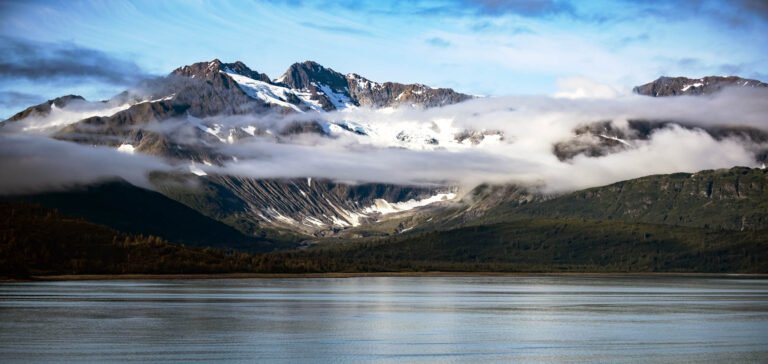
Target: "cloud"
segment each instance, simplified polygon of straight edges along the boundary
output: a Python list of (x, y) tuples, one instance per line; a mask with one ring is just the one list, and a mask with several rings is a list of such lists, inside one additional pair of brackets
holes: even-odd
[(646, 33), (642, 34), (622, 37), (619, 41), (620, 46), (626, 46), (631, 44), (642, 43), (646, 42), (650, 40), (650, 36)]
[(765, 19), (768, 19), (768, 2), (761, 0), (735, 0), (734, 4), (742, 8), (744, 12), (750, 13)]
[(438, 37), (434, 37), (426, 40), (426, 43), (433, 46), (438, 47), (444, 48), (452, 46), (450, 42), (442, 38)]
[[(452, 184), (470, 188), (480, 183), (516, 183), (534, 186), (550, 192), (560, 192), (606, 184), (652, 174), (695, 171), (714, 168), (727, 168), (739, 165), (756, 167), (755, 150), (768, 149), (768, 144), (749, 141), (738, 136), (715, 138), (703, 130), (691, 126), (750, 126), (768, 132), (767, 90), (737, 89), (709, 97), (653, 98), (633, 95), (617, 96), (610, 99), (559, 99), (540, 96), (485, 98), (437, 109), (417, 110), (405, 108), (385, 112), (363, 108), (318, 116), (327, 121), (351, 121), (379, 129), (367, 136), (343, 134), (334, 138), (317, 135), (303, 135), (287, 138), (259, 137), (220, 147), (223, 154), (236, 156), (237, 160), (218, 166), (203, 167), (208, 173), (229, 174), (259, 178), (296, 178), (309, 176), (347, 182), (382, 182), (398, 184)], [(553, 153), (553, 144), (576, 137), (573, 129), (585, 124), (609, 120), (616, 129), (629, 133), (627, 119), (676, 121), (689, 127), (685, 128), (672, 124), (654, 131), (647, 139), (632, 140), (630, 148), (600, 157), (579, 156), (567, 161), (560, 160)], [(387, 146), (395, 138), (388, 138), (402, 130), (418, 138), (425, 129), (500, 130), (506, 136), (503, 142), (476, 147), (464, 146), (437, 148), (433, 150), (412, 150)], [(260, 121), (241, 118), (216, 121), (240, 126)], [(260, 126), (278, 128), (280, 119), (272, 119)]]
[(149, 76), (132, 61), (124, 60), (101, 51), (83, 47), (68, 42), (54, 43), (40, 42), (5, 36), (0, 36), (0, 51), (4, 56), (0, 62), (0, 80), (11, 81), (23, 80), (53, 84), (94, 81), (114, 85), (130, 85)]
[(567, 1), (545, 0), (530, 0), (518, 1), (496, 0), (470, 0), (466, 1), (459, 1), (460, 4), (467, 7), (473, 8), (480, 13), (487, 15), (499, 15), (511, 13), (529, 17), (533, 17), (563, 13), (571, 12), (573, 10), (571, 5)]
[(364, 29), (359, 28), (337, 25), (328, 25), (320, 24), (309, 22), (301, 22), (300, 25), (309, 28), (335, 33), (350, 35), (365, 36), (370, 37), (374, 34)]
[[(747, 126), (768, 132), (768, 89), (727, 89), (712, 96), (655, 98), (632, 95), (614, 95), (610, 98), (558, 98), (535, 96), (481, 98), (441, 108), (419, 109), (404, 107), (392, 110), (351, 109), (343, 112), (324, 113), (219, 116), (205, 119), (183, 118), (152, 123), (145, 128), (183, 144), (201, 143), (225, 158), (210, 166), (197, 164), (209, 174), (237, 175), (259, 179), (316, 177), (351, 183), (366, 182), (429, 185), (458, 185), (466, 190), (480, 183), (514, 183), (534, 186), (546, 192), (563, 192), (659, 173), (687, 172), (740, 165), (756, 167), (755, 151), (768, 150), (768, 143), (746, 139), (737, 135), (716, 138), (701, 128), (719, 126)], [(17, 192), (25, 186), (37, 188), (63, 186), (116, 176), (141, 183), (150, 169), (177, 170), (171, 164), (187, 166), (187, 161), (166, 162), (137, 153), (133, 155), (118, 154), (113, 148), (84, 146), (53, 140), (17, 131), (0, 137), (0, 169), (13, 178), (0, 182), (0, 192)], [(554, 154), (554, 144), (575, 138), (574, 129), (587, 124), (608, 120), (613, 128), (631, 135), (627, 120), (676, 121), (686, 127), (671, 124), (653, 131), (647, 137), (628, 140), (630, 146), (599, 157), (579, 156), (563, 161)], [(330, 136), (313, 133), (281, 136), (279, 132), (292, 123), (314, 122), (356, 123), (370, 132), (365, 135), (337, 131)], [(261, 130), (254, 136), (221, 143), (194, 141), (200, 131), (215, 124), (211, 129)], [(504, 140), (483, 142), (476, 146), (455, 142), (455, 134), (466, 130), (503, 132)], [(422, 148), (405, 149), (397, 136), (401, 134), (418, 141), (439, 138), (439, 145), (424, 143)], [(602, 90), (600, 85), (585, 79), (575, 79), (572, 86)], [(178, 129), (185, 126), (195, 132), (181, 133)], [(590, 140), (597, 144), (600, 138)]]
[(702, 63), (699, 59), (688, 57), (684, 57), (686, 58), (682, 58), (677, 61), (677, 65), (681, 68), (688, 69), (694, 68), (698, 68), (702, 67)]
[(152, 156), (142, 155), (128, 155), (111, 148), (83, 145), (50, 139), (42, 136), (26, 135), (13, 135), (1, 134), (0, 139), (0, 168), (5, 172), (0, 182), (0, 194), (20, 194), (63, 189), (77, 185), (118, 178), (122, 178), (135, 185), (151, 189), (147, 176), (150, 171), (171, 171), (173, 167)]
[(11, 91), (0, 91), (0, 107), (16, 107), (19, 105), (28, 105), (37, 104), (46, 100), (38, 95), (30, 94), (21, 92)]
[(557, 80), (559, 91), (553, 96), (560, 98), (568, 98), (572, 99), (583, 98), (612, 98), (618, 96), (619, 92), (610, 86), (601, 84), (587, 78), (581, 77), (570, 77)]

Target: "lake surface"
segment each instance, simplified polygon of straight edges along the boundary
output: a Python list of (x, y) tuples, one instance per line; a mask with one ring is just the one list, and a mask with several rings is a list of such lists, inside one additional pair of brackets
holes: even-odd
[(768, 362), (768, 280), (661, 277), (526, 277), (366, 277), (362, 278), (96, 281), (46, 282), (0, 284), (0, 362), (11, 362), (218, 361), (243, 362), (482, 362), (719, 362)]

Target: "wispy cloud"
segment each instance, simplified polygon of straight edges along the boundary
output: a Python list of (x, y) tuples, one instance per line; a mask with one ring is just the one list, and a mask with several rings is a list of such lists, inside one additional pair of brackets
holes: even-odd
[(118, 85), (129, 85), (149, 76), (135, 63), (98, 50), (82, 47), (72, 43), (52, 43), (40, 42), (5, 36), (1, 36), (0, 41), (0, 51), (4, 56), (0, 61), (0, 80), (10, 81), (17, 80), (26, 80), (50, 84), (80, 82), (99, 82)]
[(337, 25), (331, 25), (319, 24), (311, 22), (301, 22), (300, 24), (305, 27), (329, 32), (350, 35), (365, 36), (369, 37), (373, 36), (373, 33), (361, 28)]
[(574, 9), (568, 1), (546, 0), (532, 0), (516, 1), (494, 0), (461, 0), (456, 3), (465, 8), (469, 8), (486, 15), (501, 15), (509, 13), (532, 17), (558, 14), (565, 13), (571, 13)]
[(426, 43), (433, 46), (438, 47), (443, 47), (443, 48), (452, 46), (450, 42), (442, 38), (438, 37), (434, 37), (426, 40)]
[(0, 107), (15, 107), (19, 105), (28, 105), (40, 103), (45, 100), (41, 96), (37, 95), (20, 92), (12, 91), (0, 91)]

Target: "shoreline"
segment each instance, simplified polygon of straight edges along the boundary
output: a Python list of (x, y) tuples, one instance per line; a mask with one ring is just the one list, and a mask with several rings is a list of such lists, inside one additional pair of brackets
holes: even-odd
[(730, 279), (768, 279), (768, 274), (762, 273), (706, 273), (684, 272), (638, 272), (634, 273), (612, 272), (453, 272), (434, 271), (430, 272), (391, 272), (325, 273), (232, 273), (210, 274), (77, 274), (32, 276), (25, 278), (18, 278), (0, 277), (0, 283), (27, 282), (76, 281), (146, 280), (199, 280), (230, 279), (328, 279), (351, 278), (380, 277), (492, 277), (543, 277), (624, 278), (648, 278), (652, 277), (665, 278), (707, 278)]

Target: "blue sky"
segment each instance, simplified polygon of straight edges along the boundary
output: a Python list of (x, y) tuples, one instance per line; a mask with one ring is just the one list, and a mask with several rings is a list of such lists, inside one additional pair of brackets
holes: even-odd
[[(515, 1), (488, 0), (470, 1), (238, 1), (24, 1), (0, 2), (0, 47), (7, 59), (0, 64), (0, 116), (7, 116), (31, 103), (70, 93), (80, 94), (89, 99), (106, 98), (126, 88), (133, 80), (131, 74), (141, 76), (166, 74), (178, 66), (218, 58), (226, 62), (243, 61), (252, 68), (276, 78), (294, 61), (313, 60), (343, 73), (355, 72), (376, 81), (418, 82), (483, 95), (551, 94), (579, 82), (603, 85), (621, 93), (663, 75), (699, 76), (733, 74), (768, 81), (768, 2), (757, 0), (711, 1), (561, 1), (539, 0)], [(83, 60), (66, 61), (69, 56)]]

